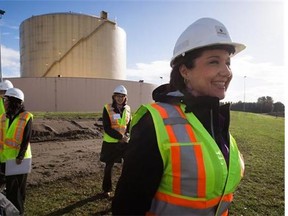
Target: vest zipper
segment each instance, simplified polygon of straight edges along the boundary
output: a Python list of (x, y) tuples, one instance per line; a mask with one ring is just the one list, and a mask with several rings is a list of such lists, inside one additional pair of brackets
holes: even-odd
[(210, 122), (211, 130), (211, 134), (214, 140), (216, 141), (215, 138), (214, 128), (213, 121), (213, 111), (214, 110), (210, 109)]

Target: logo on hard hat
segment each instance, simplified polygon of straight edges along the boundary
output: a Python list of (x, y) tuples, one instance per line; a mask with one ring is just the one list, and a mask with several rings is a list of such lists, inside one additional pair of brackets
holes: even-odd
[(222, 27), (224, 26), (215, 26), (216, 31), (218, 36), (228, 37), (229, 35), (226, 29), (224, 28)]

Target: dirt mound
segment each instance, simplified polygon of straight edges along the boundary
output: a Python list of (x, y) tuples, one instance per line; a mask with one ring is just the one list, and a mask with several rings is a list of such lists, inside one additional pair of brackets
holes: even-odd
[(32, 132), (31, 143), (36, 142), (52, 141), (59, 140), (65, 141), (66, 140), (93, 139), (102, 138), (103, 134), (103, 129), (102, 122), (94, 119), (76, 119), (72, 120), (66, 119), (34, 119), (33, 122)]
[(99, 172), (102, 168), (103, 164), (99, 161), (99, 155), (102, 145), (103, 129), (102, 122), (87, 118), (85, 119), (34, 119), (32, 129), (31, 146), (33, 158), (32, 161), (32, 171), (28, 177), (28, 185), (31, 186), (58, 180), (65, 178), (76, 178), (82, 175), (87, 175)]

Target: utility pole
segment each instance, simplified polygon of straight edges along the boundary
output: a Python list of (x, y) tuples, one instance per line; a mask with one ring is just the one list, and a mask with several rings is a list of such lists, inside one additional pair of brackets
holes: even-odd
[[(2, 83), (3, 81), (2, 70), (2, 66), (1, 61), (2, 63), (1, 49), (1, 28), (0, 30), (0, 78)], [(2, 15), (4, 15), (5, 11), (0, 9), (0, 21), (2, 19)]]

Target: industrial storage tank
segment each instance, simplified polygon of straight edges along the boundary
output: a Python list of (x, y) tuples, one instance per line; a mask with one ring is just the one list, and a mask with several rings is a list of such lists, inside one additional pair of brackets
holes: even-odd
[(69, 12), (70, 13), (55, 13), (33, 16), (23, 21), (20, 26), (20, 71), (21, 77), (76, 77), (95, 78), (118, 79), (122, 80), (126, 79), (126, 34), (124, 30), (117, 26), (115, 22), (108, 20), (106, 12), (102, 11), (100, 17)]

